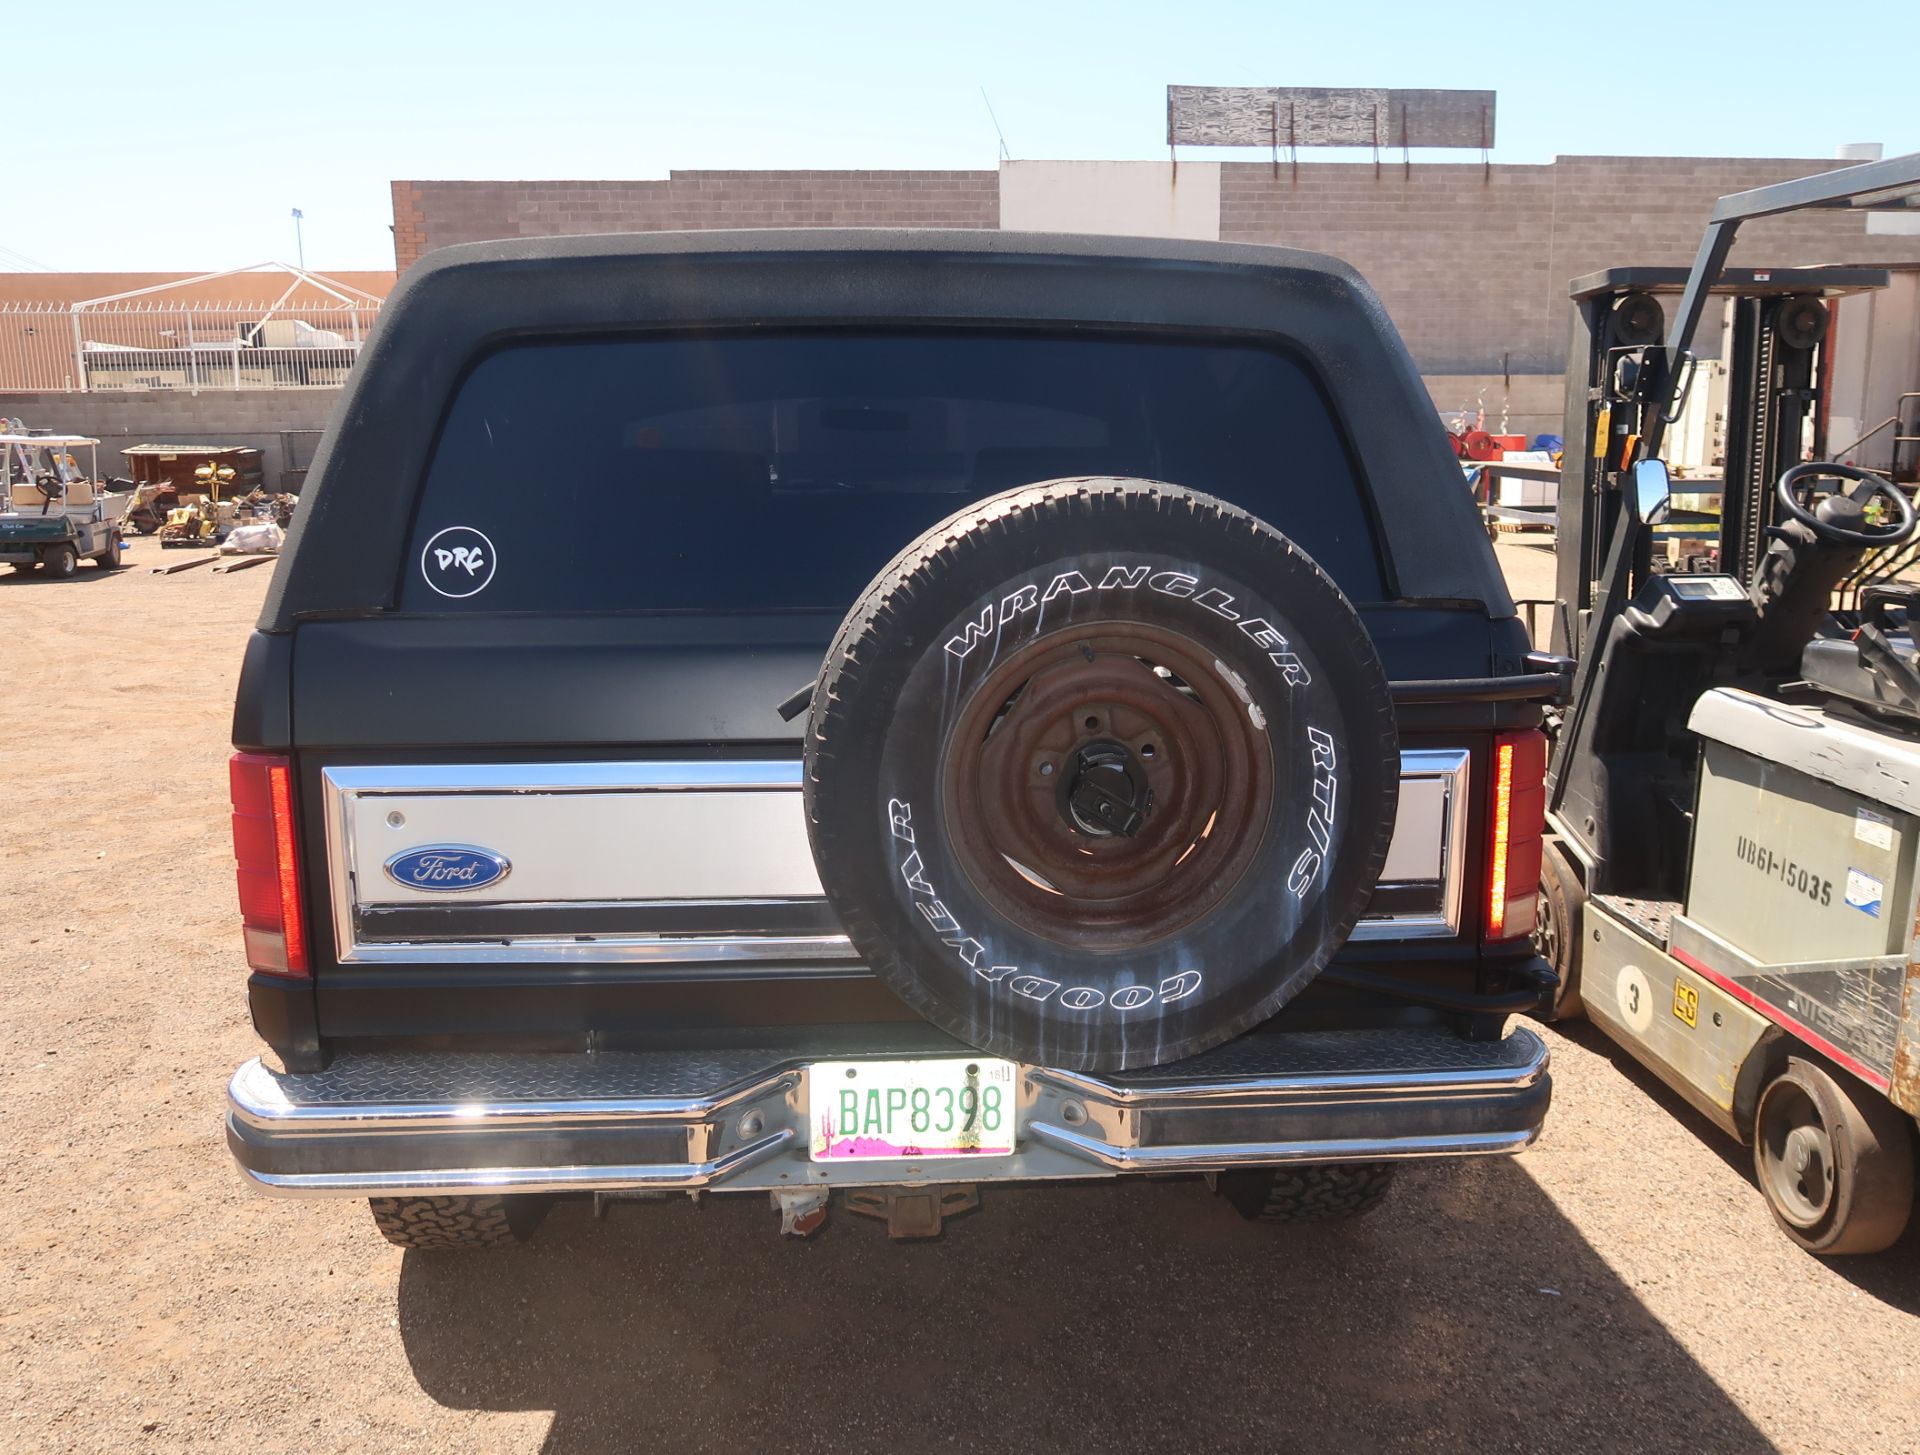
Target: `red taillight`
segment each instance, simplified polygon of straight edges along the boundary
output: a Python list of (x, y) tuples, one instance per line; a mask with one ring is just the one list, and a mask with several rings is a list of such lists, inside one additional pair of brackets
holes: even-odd
[(1543, 733), (1533, 730), (1500, 735), (1495, 739), (1488, 833), (1486, 917), (1484, 935), (1487, 940), (1510, 940), (1530, 935), (1535, 927), (1544, 829), (1546, 745)]
[(305, 976), (309, 970), (299, 878), (298, 852), (290, 761), (282, 755), (235, 753), (230, 762), (233, 835), (239, 897), (248, 960), (252, 969), (270, 974)]

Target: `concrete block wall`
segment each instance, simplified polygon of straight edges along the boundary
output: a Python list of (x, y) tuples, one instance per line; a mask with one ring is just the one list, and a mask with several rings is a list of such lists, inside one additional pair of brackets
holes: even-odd
[(1221, 187), (1221, 240), (1286, 245), (1330, 254), (1353, 265), (1380, 295), (1424, 373), (1497, 372), (1507, 352), (1521, 370), (1559, 368), (1537, 337), (1555, 275), (1547, 244), (1556, 189), (1553, 166), (1505, 166), (1486, 171), (1477, 165), (1388, 164), (1312, 163), (1298, 167), (1235, 163), (1224, 166)]
[(1533, 437), (1543, 434), (1563, 434), (1564, 396), (1562, 374), (1466, 375), (1428, 373), (1422, 377), (1436, 410), (1450, 426), (1456, 416), (1464, 413), (1469, 429), (1479, 409), (1484, 408), (1486, 431), (1500, 434), (1504, 417), (1508, 432)]
[[(395, 181), (395, 258), (402, 269), (435, 246), (493, 238), (614, 231), (795, 226), (1067, 227), (1206, 237), (1296, 246), (1329, 253), (1354, 264), (1380, 293), (1424, 372), (1431, 374), (1558, 373), (1564, 366), (1568, 281), (1605, 266), (1689, 264), (1712, 203), (1720, 195), (1844, 165), (1809, 159), (1563, 157), (1547, 165), (1305, 162), (1299, 165), (1209, 161), (1109, 163), (1011, 162), (994, 171), (676, 171), (660, 181)], [(1920, 236), (1866, 235), (1862, 216), (1820, 212), (1747, 225), (1734, 259), (1736, 263), (1920, 262)], [(1189, 217), (1200, 190), (1215, 219)], [(1058, 186), (1058, 199), (1034, 193)]]
[[(1297, 168), (1235, 162), (1222, 168), (1221, 239), (1293, 246), (1331, 253), (1354, 265), (1380, 294), (1424, 373), (1477, 374), (1499, 371), (1504, 359), (1515, 373), (1558, 373), (1564, 368), (1568, 313), (1567, 284), (1576, 277), (1612, 266), (1690, 265), (1713, 201), (1722, 195), (1829, 169), (1843, 163), (1810, 160), (1566, 157), (1547, 167), (1399, 164), (1311, 163)], [(1866, 236), (1863, 216), (1825, 211), (1744, 225), (1731, 260), (1744, 266), (1920, 260), (1920, 237)]]
[(0, 416), (21, 419), (27, 426), (92, 436), (101, 440), (100, 461), (103, 474), (124, 475), (128, 471), (120, 450), (143, 443), (193, 443), (235, 445), (261, 449), (264, 479), (270, 489), (284, 484), (288, 469), (307, 465), (341, 391), (334, 389), (186, 393), (174, 390), (50, 394), (38, 393), (0, 393)]
[(427, 250), (455, 243), (517, 237), (639, 231), (826, 226), (996, 228), (999, 221), (999, 179), (994, 171), (673, 171), (665, 181), (394, 181), (395, 263), (403, 270)]
[(993, 228), (998, 226), (998, 174), (990, 171), (721, 171), (675, 172), (670, 176), (674, 227), (685, 229), (831, 226), (950, 228)]

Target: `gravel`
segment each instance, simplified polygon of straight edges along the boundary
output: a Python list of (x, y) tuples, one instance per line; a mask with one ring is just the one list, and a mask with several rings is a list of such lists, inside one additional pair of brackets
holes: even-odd
[(275, 1202), (244, 1191), (219, 1136), (224, 1077), (253, 1051), (231, 883), (223, 764), (233, 674), (270, 571), (158, 578), (141, 569), (161, 552), (139, 541), (128, 571), (64, 583), (0, 575), (5, 856), (0, 858), (0, 1161), (6, 1294), (0, 1306), (0, 1448), (11, 1450), (825, 1450), (1014, 1447), (1041, 1450), (1920, 1450), (1920, 1234), (1883, 1256), (1821, 1264), (1776, 1233), (1737, 1149), (1589, 1030), (1553, 1032), (1557, 1102), (1540, 1146), (1516, 1160), (1410, 1166), (1380, 1213), (1345, 1227), (1280, 1231), (1242, 1223), (1192, 1180), (993, 1190), (937, 1244), (890, 1245), (879, 1225), (838, 1210), (814, 1242), (782, 1242), (765, 1201), (747, 1196), (557, 1209), (531, 1243), (489, 1255), (404, 1255), (379, 1240), (360, 1202)]

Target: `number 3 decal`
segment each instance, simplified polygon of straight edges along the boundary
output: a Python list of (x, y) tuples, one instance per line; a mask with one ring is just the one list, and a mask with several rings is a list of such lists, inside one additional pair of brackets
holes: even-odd
[(1653, 1016), (1653, 1001), (1649, 984), (1644, 973), (1636, 966), (1629, 965), (1622, 968), (1615, 985), (1616, 1002), (1622, 1017), (1635, 1033), (1644, 1033), (1650, 1028)]

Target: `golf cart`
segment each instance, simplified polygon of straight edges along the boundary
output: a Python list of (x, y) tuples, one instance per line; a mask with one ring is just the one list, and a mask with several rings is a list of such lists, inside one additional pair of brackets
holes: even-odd
[[(121, 517), (131, 495), (108, 490), (97, 469), (97, 439), (24, 430), (14, 421), (0, 436), (0, 489), (5, 489), (0, 511), (0, 562), (11, 564), (17, 573), (44, 567), (51, 575), (63, 578), (76, 575), (80, 559), (90, 559), (109, 569), (120, 565)], [(88, 452), (88, 469), (81, 471), (73, 451), (84, 447)]]
[[(1555, 727), (1538, 943), (1561, 976), (1551, 1013), (1586, 1015), (1721, 1128), (1752, 1147), (1758, 1185), (1786, 1234), (1820, 1255), (1879, 1251), (1902, 1235), (1913, 1205), (1915, 1116), (1920, 1114), (1920, 968), (1914, 946), (1920, 841), (1920, 583), (1907, 570), (1920, 552), (1910, 493), (1885, 475), (1821, 460), (1818, 402), (1830, 333), (1825, 296), (1873, 282), (1751, 269), (1738, 279), (1723, 267), (1741, 221), (1809, 208), (1913, 208), (1920, 186), (1920, 154), (1836, 171), (1720, 199), (1670, 321), (1653, 291), (1576, 291), (1576, 352), (1586, 340), (1587, 368), (1570, 370), (1556, 649), (1578, 655), (1573, 701)], [(1650, 543), (1673, 488), (1660, 447), (1688, 391), (1695, 334), (1710, 297), (1732, 292), (1732, 397), (1714, 573), (1656, 571)]]

